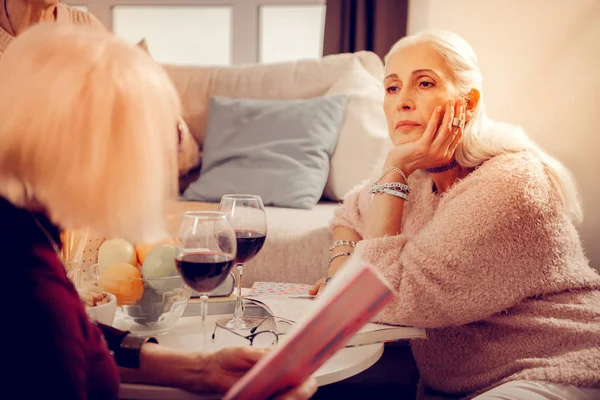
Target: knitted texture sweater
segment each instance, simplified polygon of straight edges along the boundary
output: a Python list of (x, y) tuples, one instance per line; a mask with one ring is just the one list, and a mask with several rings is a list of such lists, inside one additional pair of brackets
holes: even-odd
[[(588, 264), (577, 232), (538, 159), (527, 151), (493, 157), (441, 195), (433, 193), (431, 177), (419, 170), (409, 177), (411, 192), (404, 208), (401, 234), (360, 241), (355, 251), (366, 261), (377, 267), (397, 291), (397, 299), (377, 316), (379, 322), (427, 328), (428, 339), (412, 341), (411, 346), (425, 387), (441, 393), (469, 397), (510, 380), (536, 380), (587, 387), (600, 387), (600, 276)], [(332, 220), (332, 226), (346, 226), (364, 236), (364, 219), (368, 212), (372, 197), (369, 183), (350, 192)]]

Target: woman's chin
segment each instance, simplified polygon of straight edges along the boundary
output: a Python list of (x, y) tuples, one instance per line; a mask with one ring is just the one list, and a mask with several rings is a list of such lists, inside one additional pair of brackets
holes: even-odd
[(407, 132), (395, 131), (391, 133), (390, 138), (394, 146), (399, 146), (408, 143), (416, 141), (422, 136), (423, 132)]

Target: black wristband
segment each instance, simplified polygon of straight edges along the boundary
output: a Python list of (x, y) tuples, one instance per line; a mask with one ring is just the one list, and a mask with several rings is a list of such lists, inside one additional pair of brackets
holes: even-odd
[(128, 334), (123, 339), (120, 344), (119, 348), (115, 350), (113, 354), (117, 365), (127, 368), (139, 368), (140, 364), (140, 356), (141, 348), (144, 343), (153, 343), (158, 344), (158, 341), (152, 337), (141, 337)]

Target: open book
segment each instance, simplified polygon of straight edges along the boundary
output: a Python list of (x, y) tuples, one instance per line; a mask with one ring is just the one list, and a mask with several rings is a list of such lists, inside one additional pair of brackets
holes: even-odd
[[(250, 295), (244, 299), (262, 307), (271, 315), (297, 322), (303, 320), (316, 304), (316, 297), (307, 295), (268, 295), (254, 296)], [(424, 328), (410, 327), (376, 323), (367, 323), (354, 335), (346, 342), (345, 346), (350, 347), (403, 340), (413, 339), (426, 338), (426, 332)]]
[(315, 300), (297, 299), (312, 303), (304, 313), (298, 313), (294, 316), (298, 321), (287, 335), (280, 338), (279, 345), (262, 359), (226, 393), (224, 400), (238, 400), (268, 398), (274, 394), (300, 384), (318, 369), (340, 349), (382, 308), (394, 299), (394, 292), (381, 274), (355, 256), (351, 258), (331, 282), (325, 292)]
[(258, 281), (253, 284), (248, 295), (250, 296), (265, 295), (282, 295), (303, 294), (307, 295), (312, 285), (280, 282), (270, 282)]

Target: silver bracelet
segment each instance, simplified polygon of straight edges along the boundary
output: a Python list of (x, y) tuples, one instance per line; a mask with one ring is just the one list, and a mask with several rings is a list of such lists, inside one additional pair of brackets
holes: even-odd
[(349, 252), (342, 252), (344, 253), (339, 253), (334, 255), (329, 258), (328, 264), (330, 265), (332, 261), (339, 257), (346, 256), (350, 256), (353, 254)]
[(390, 189), (400, 191), (409, 194), (411, 191), (409, 186), (405, 184), (394, 182), (393, 183), (379, 184), (374, 184), (371, 186), (370, 193), (383, 193), (384, 188), (385, 189)]
[(411, 190), (408, 184), (397, 182), (393, 182), (389, 183), (379, 184), (376, 186), (382, 186), (387, 188), (396, 189), (410, 193)]
[(376, 191), (371, 193), (382, 194), (389, 194), (402, 199), (406, 201), (408, 200), (408, 196), (406, 193), (399, 191), (385, 188), (380, 191)]
[(388, 167), (390, 168), (386, 168), (380, 176), (375, 182), (375, 184), (378, 184), (381, 179), (389, 172), (392, 171), (394, 171), (400, 174), (403, 178), (405, 182), (408, 182), (408, 180), (405, 173), (399, 168), (395, 167)]
[(356, 244), (356, 242), (351, 240), (350, 241), (342, 240), (337, 240), (339, 241), (335, 241), (329, 250), (330, 252), (334, 250), (336, 248), (342, 246), (349, 246), (353, 248), (355, 248)]

